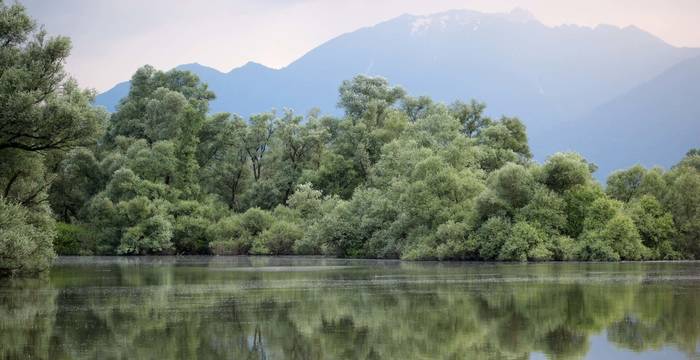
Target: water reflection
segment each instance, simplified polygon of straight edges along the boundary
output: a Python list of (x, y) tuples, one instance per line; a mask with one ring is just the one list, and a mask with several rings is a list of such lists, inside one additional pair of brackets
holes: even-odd
[(265, 258), (247, 257), (225, 258), (190, 257), (182, 258), (61, 258), (48, 278), (0, 283), (0, 358), (63, 358), (286, 359), (488, 358), (526, 359), (537, 353), (553, 359), (577, 359), (596, 354), (596, 358), (617, 356), (610, 351), (601, 353), (600, 336), (604, 345), (638, 354), (657, 351), (688, 358), (698, 357), (700, 341), (700, 266), (696, 263), (546, 264), (476, 264), (341, 260), (317, 258)]

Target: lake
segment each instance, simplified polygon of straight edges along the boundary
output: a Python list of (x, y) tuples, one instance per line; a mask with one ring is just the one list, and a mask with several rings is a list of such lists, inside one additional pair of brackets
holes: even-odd
[(570, 359), (692, 359), (700, 357), (700, 262), (606, 263), (552, 263), (518, 264), (413, 262), (370, 260), (351, 260), (310, 257), (60, 257), (44, 279), (19, 279), (0, 281), (0, 358), (103, 359), (394, 359)]

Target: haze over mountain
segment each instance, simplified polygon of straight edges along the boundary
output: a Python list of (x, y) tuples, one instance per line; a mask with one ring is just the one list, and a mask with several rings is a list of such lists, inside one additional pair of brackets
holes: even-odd
[(618, 168), (617, 164), (634, 164), (638, 162), (643, 166), (666, 165), (673, 163), (691, 148), (700, 146), (700, 57), (695, 57), (674, 66), (655, 78), (638, 86), (621, 96), (598, 107), (582, 118), (560, 129), (560, 133), (577, 135), (569, 141), (568, 146), (581, 152), (592, 159), (604, 159), (600, 164), (600, 173), (606, 174)]
[[(573, 26), (546, 27), (526, 11), (517, 9), (509, 13), (487, 14), (464, 10), (457, 10), (426, 16), (404, 15), (379, 24), (342, 35), (319, 46), (284, 68), (276, 70), (251, 62), (226, 74), (196, 63), (177, 67), (197, 73), (218, 96), (211, 106), (212, 112), (227, 111), (245, 116), (273, 109), (291, 108), (302, 114), (316, 106), (326, 113), (337, 114), (337, 89), (342, 81), (360, 73), (386, 77), (391, 83), (401, 85), (412, 95), (426, 95), (443, 102), (473, 98), (487, 103), (489, 114), (493, 116), (508, 115), (521, 117), (528, 127), (533, 152), (539, 160), (555, 151), (570, 149), (582, 152), (600, 166), (602, 176), (609, 169), (629, 166), (628, 158), (652, 164), (670, 165), (683, 154), (668, 148), (641, 151), (627, 157), (592, 151), (616, 143), (623, 149), (646, 143), (644, 137), (621, 137), (613, 133), (593, 131), (590, 127), (621, 122), (616, 116), (632, 116), (643, 109), (634, 101), (650, 99), (635, 94), (636, 87), (654, 80), (668, 85), (664, 97), (671, 101), (679, 90), (672, 83), (678, 79), (659, 80), (654, 77), (685, 60), (700, 55), (700, 49), (676, 48), (636, 27), (621, 28), (603, 25), (594, 28)], [(97, 97), (96, 103), (113, 110), (119, 99), (128, 93), (128, 83), (122, 83)], [(635, 127), (643, 128), (642, 120), (651, 122), (651, 132), (642, 132), (639, 136), (651, 136), (659, 121), (651, 110)], [(606, 104), (619, 97), (618, 103), (627, 103), (605, 120), (600, 114), (613, 110)], [(579, 133), (564, 132), (573, 128), (591, 130), (595, 137), (582, 142)], [(699, 105), (691, 103), (683, 114), (692, 117)], [(698, 144), (689, 139), (677, 146), (687, 148)], [(683, 124), (699, 122), (686, 120)]]

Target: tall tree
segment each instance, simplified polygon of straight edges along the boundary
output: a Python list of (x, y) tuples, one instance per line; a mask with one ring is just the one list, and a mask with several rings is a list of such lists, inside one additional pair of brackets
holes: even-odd
[(0, 276), (9, 275), (25, 271), (39, 271), (47, 268), (54, 254), (52, 244), (54, 225), (46, 205), (47, 190), (53, 177), (50, 171), (61, 159), (62, 153), (75, 147), (94, 143), (106, 118), (106, 113), (90, 106), (95, 92), (79, 89), (75, 81), (66, 78), (63, 66), (70, 50), (70, 41), (64, 37), (48, 37), (45, 31), (39, 29), (20, 4), (7, 5), (0, 1), (0, 192), (0, 263)]
[(492, 123), (492, 120), (484, 115), (486, 104), (472, 100), (468, 103), (457, 101), (453, 103), (449, 106), (450, 114), (461, 123), (461, 130), (463, 134), (470, 138), (478, 136), (483, 129)]
[(277, 120), (274, 113), (265, 113), (252, 116), (242, 140), (244, 143), (251, 162), (252, 171), (255, 181), (260, 180), (262, 172), (264, 158), (269, 149), (272, 137), (277, 127)]
[(390, 86), (386, 79), (378, 77), (368, 77), (363, 75), (359, 75), (350, 80), (343, 81), (339, 89), (340, 99), (337, 105), (344, 109), (347, 116), (355, 122), (361, 118), (368, 116), (374, 117), (376, 123), (380, 124), (386, 114), (386, 110), (391, 107), (405, 96), (405, 91), (399, 87)]

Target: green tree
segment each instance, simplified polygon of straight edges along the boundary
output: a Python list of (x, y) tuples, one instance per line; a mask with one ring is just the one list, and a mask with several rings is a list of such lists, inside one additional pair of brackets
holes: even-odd
[(496, 215), (506, 215), (510, 217), (514, 216), (516, 210), (521, 208), (529, 203), (535, 191), (535, 181), (531, 173), (523, 166), (512, 163), (509, 163), (491, 174), (488, 180), (488, 191), (482, 193), (477, 200), (477, 209), (481, 219)]
[(535, 226), (544, 231), (550, 235), (555, 235), (563, 233), (567, 225), (566, 201), (556, 193), (548, 189), (541, 187), (537, 187), (529, 203), (517, 211), (515, 217), (518, 220), (527, 222), (531, 225)]
[(243, 140), (247, 125), (244, 120), (236, 116), (231, 117), (227, 114), (222, 114), (209, 119), (200, 133), (200, 141), (197, 155), (202, 171), (201, 181), (206, 192), (216, 194), (231, 209), (241, 210), (241, 205), (240, 197), (250, 185), (252, 178), (247, 151)]
[(640, 260), (648, 255), (648, 250), (643, 244), (638, 231), (631, 218), (622, 212), (622, 202), (605, 198), (599, 198), (592, 203), (586, 211), (586, 217), (584, 223), (584, 229), (579, 240), (581, 247), (579, 256), (585, 260)]
[(668, 175), (669, 181), (669, 188), (664, 203), (672, 215), (678, 232), (678, 246), (681, 250), (684, 256), (695, 259), (700, 259), (700, 172), (693, 167), (689, 166), (678, 166)]
[(4, 197), (0, 197), (0, 278), (17, 274), (30, 274), (44, 271), (49, 267), (55, 255), (52, 243), (55, 236), (55, 225), (53, 220), (46, 212), (36, 211), (31, 211), (25, 207), (12, 202)]
[(244, 136), (241, 140), (249, 157), (253, 176), (256, 182), (261, 179), (265, 156), (270, 148), (270, 144), (278, 123), (274, 113), (262, 113), (264, 114), (253, 115), (250, 120), (245, 132), (240, 135)]
[(551, 246), (548, 242), (548, 238), (542, 231), (531, 225), (525, 222), (516, 222), (512, 227), (509, 235), (500, 249), (497, 260), (512, 261), (541, 260), (550, 260), (552, 256)]
[(416, 98), (408, 96), (404, 96), (401, 107), (402, 111), (407, 115), (410, 122), (415, 123), (419, 119), (426, 117), (429, 110), (433, 105), (432, 99), (426, 96), (421, 96)]
[(99, 129), (103, 124), (105, 113), (92, 107), (90, 104), (95, 92), (80, 90), (74, 81), (66, 79), (63, 65), (70, 52), (70, 40), (65, 37), (48, 37), (45, 31), (37, 29), (35, 22), (26, 13), (25, 9), (19, 4), (5, 5), (3, 2), (0, 6), (0, 26), (4, 29), (0, 33), (0, 41), (3, 45), (0, 49), (0, 114), (0, 151), (13, 149), (31, 152), (55, 150), (68, 150), (74, 147), (90, 144), (94, 141)]
[[(18, 273), (42, 271), (48, 268), (54, 255), (52, 241), (55, 235), (55, 225), (45, 204), (48, 199), (48, 190), (54, 177), (51, 170), (60, 162), (65, 153), (76, 147), (94, 144), (105, 122), (106, 112), (92, 107), (94, 92), (80, 89), (72, 79), (66, 79), (63, 65), (70, 52), (70, 41), (64, 37), (48, 37), (44, 30), (40, 30), (20, 4), (8, 5), (0, 2), (0, 101), (0, 213), (0, 259), (0, 277)], [(77, 205), (70, 205), (74, 210)]]
[(563, 234), (576, 239), (584, 229), (585, 221), (587, 214), (589, 208), (593, 202), (605, 196), (603, 191), (598, 184), (589, 184), (587, 185), (578, 185), (566, 191), (563, 195), (565, 202), (565, 212), (567, 216), (567, 224)]
[(578, 185), (584, 185), (594, 180), (591, 175), (592, 171), (592, 166), (579, 155), (575, 153), (557, 153), (548, 158), (542, 167), (539, 176), (542, 183), (555, 192), (562, 193)]
[(613, 198), (625, 202), (629, 202), (634, 198), (638, 196), (647, 172), (642, 166), (638, 165), (626, 170), (620, 170), (613, 173), (608, 177), (607, 182), (606, 193)]
[(501, 217), (491, 217), (481, 226), (475, 235), (475, 242), (478, 248), (479, 254), (480, 257), (485, 260), (495, 260), (501, 252), (501, 249), (504, 245), (511, 237), (512, 225), (508, 219)]
[(449, 107), (450, 115), (456, 119), (461, 125), (461, 132), (469, 138), (473, 138), (479, 136), (484, 129), (490, 125), (493, 121), (484, 115), (486, 104), (472, 100), (468, 103), (460, 101), (453, 102)]
[(346, 115), (355, 122), (360, 119), (367, 116), (372, 117), (377, 124), (381, 124), (385, 116), (388, 109), (405, 96), (405, 91), (399, 87), (394, 87), (390, 86), (387, 80), (379, 77), (368, 77), (363, 75), (359, 75), (350, 80), (343, 81), (339, 89), (340, 97), (338, 106), (345, 110)]
[(643, 244), (652, 251), (651, 258), (658, 259), (677, 259), (680, 255), (674, 248), (674, 241), (677, 235), (672, 216), (670, 213), (664, 210), (660, 202), (654, 197), (650, 195), (645, 195), (640, 198), (629, 205), (628, 212), (636, 227), (641, 235)]
[(193, 119), (190, 110), (202, 117), (208, 110), (208, 103), (216, 97), (208, 89), (206, 85), (201, 83), (196, 75), (186, 71), (174, 70), (166, 72), (159, 71), (148, 65), (137, 70), (131, 80), (131, 86), (128, 95), (120, 101), (116, 111), (112, 116), (108, 133), (107, 139), (113, 141), (119, 135), (128, 137), (146, 139), (150, 142), (167, 139), (171, 140), (176, 137), (178, 133), (185, 131), (188, 126), (181, 126), (190, 121), (198, 122), (202, 119)]
[(313, 169), (320, 159), (323, 144), (325, 143), (327, 137), (325, 129), (317, 124), (312, 118), (305, 124), (301, 123), (303, 118), (299, 116), (295, 116), (292, 112), (288, 112), (279, 121), (275, 134), (276, 156), (275, 166), (277, 167), (276, 171), (281, 178), (280, 181), (284, 186), (282, 199), (282, 203), (286, 202), (293, 191), (295, 186), (302, 174), (303, 169)]
[(93, 152), (85, 148), (78, 148), (71, 151), (66, 155), (65, 159), (58, 164), (58, 170), (55, 178), (51, 185), (49, 196), (51, 207), (58, 218), (63, 221), (70, 222), (77, 219), (78, 215), (84, 204), (88, 202), (90, 198), (99, 192), (105, 186), (105, 177)]

